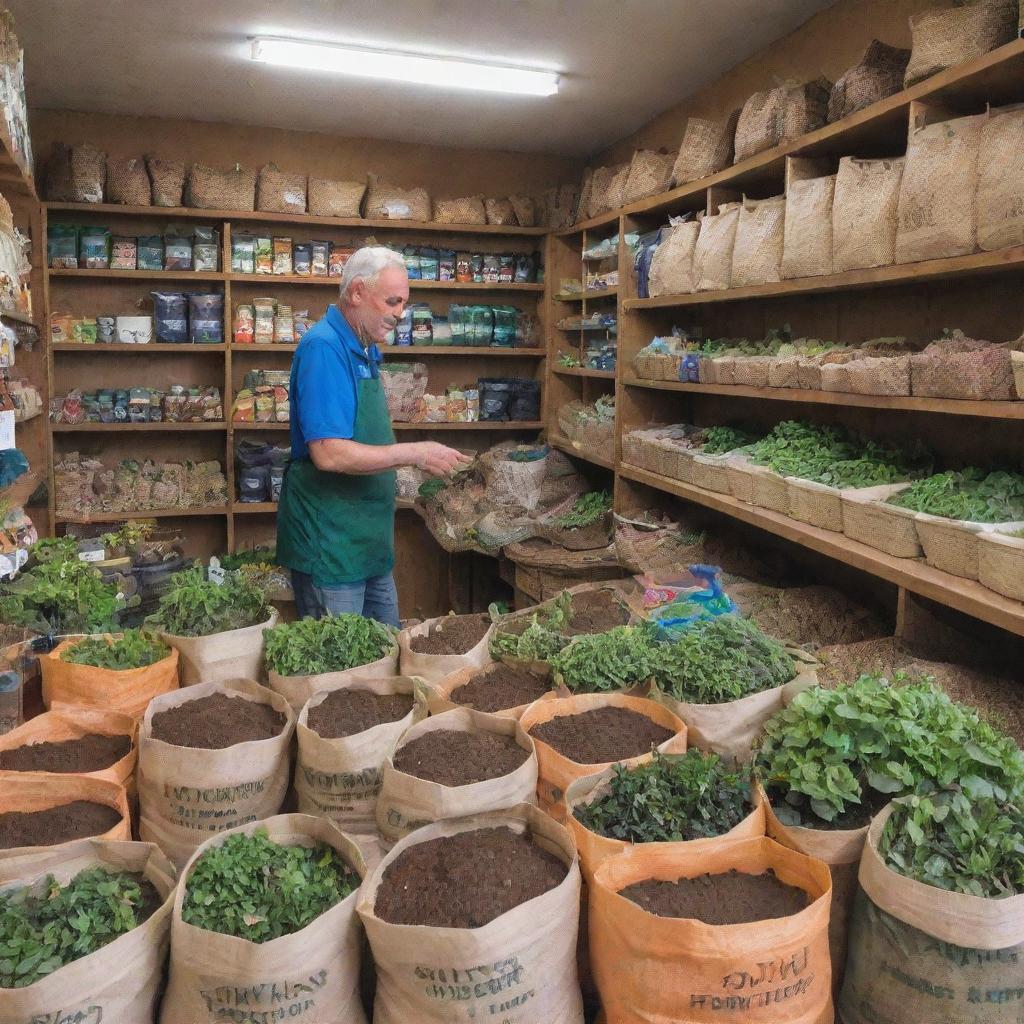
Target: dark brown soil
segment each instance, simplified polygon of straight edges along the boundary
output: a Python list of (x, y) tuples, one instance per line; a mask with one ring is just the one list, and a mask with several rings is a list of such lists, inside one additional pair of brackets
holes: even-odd
[(479, 928), (512, 909), (559, 886), (569, 871), (561, 859), (537, 845), (528, 837), (503, 827), (476, 830), (421, 843), (407, 849), (385, 870), (375, 903), (375, 913), (380, 919), (395, 924), (456, 928)]
[(805, 909), (811, 901), (805, 890), (781, 882), (770, 869), (763, 874), (751, 875), (733, 870), (723, 874), (705, 874), (692, 879), (684, 878), (675, 882), (650, 880), (626, 887), (619, 893), (652, 914), (662, 917), (694, 919), (710, 925), (733, 925), (789, 917)]
[(101, 835), (113, 828), (122, 818), (117, 810), (106, 805), (88, 801), (76, 801), (40, 811), (28, 812), (9, 812), (0, 814), (0, 849), (10, 849), (35, 846), (50, 846), (78, 839)]
[(155, 714), (152, 719), (152, 737), (177, 746), (205, 749), (222, 749), (244, 742), (269, 739), (278, 736), (286, 725), (286, 717), (269, 705), (223, 694), (213, 694)]
[(567, 758), (581, 764), (599, 764), (620, 761), (648, 753), (674, 735), (672, 731), (659, 725), (644, 715), (624, 708), (605, 707), (570, 715), (560, 716), (530, 728), (533, 737), (546, 743)]
[(482, 712), (495, 712), (522, 706), (533, 702), (551, 689), (549, 678), (518, 667), (499, 663), (483, 671), (450, 693), (451, 702)]
[(414, 704), (414, 697), (409, 694), (380, 695), (362, 690), (345, 689), (332, 692), (324, 701), (309, 710), (307, 722), (310, 729), (326, 739), (352, 736), (381, 724), (400, 720), (410, 713)]
[(572, 601), (572, 616), (564, 634), (570, 636), (594, 634), (604, 632), (615, 626), (627, 624), (629, 620), (629, 612), (619, 604), (610, 590), (595, 590), (574, 595)]
[(400, 748), (394, 758), (394, 766), (402, 772), (442, 785), (455, 787), (501, 777), (515, 771), (530, 757), (529, 752), (517, 744), (514, 737), (485, 732), (467, 732), (451, 730), (435, 730), (418, 737)]
[(106, 769), (119, 761), (131, 751), (131, 742), (129, 736), (111, 736), (99, 734), (90, 734), (74, 740), (34, 743), (0, 752), (0, 770), (23, 771), (40, 771), (56, 773), (87, 773)]
[(427, 635), (411, 638), (410, 648), (414, 653), (432, 655), (457, 655), (466, 654), (478, 644), (491, 626), (491, 618), (485, 614), (448, 616), (433, 626)]

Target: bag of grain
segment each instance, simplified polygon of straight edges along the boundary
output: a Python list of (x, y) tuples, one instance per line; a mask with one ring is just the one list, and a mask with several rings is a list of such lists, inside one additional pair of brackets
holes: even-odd
[(152, 154), (146, 154), (146, 165), (151, 183), (152, 205), (163, 207), (179, 207), (183, 205), (183, 194), (187, 169), (183, 162), (163, 159)]
[(609, 186), (612, 178), (616, 172), (616, 167), (601, 166), (593, 170), (590, 180), (590, 188), (586, 210), (585, 218), (593, 218), (603, 213), (609, 208), (606, 200)]
[(978, 177), (975, 204), (978, 248), (985, 252), (1024, 244), (1024, 104), (992, 110), (982, 129), (977, 162)]
[(500, 226), (517, 226), (518, 222), (514, 208), (510, 199), (488, 198), (484, 202), (487, 223)]
[(905, 159), (863, 160), (845, 156), (840, 163), (835, 185), (832, 220), (833, 228), (833, 273), (890, 265), (894, 263), (900, 191)]
[(180, 636), (160, 631), (159, 636), (179, 653), (181, 666), (181, 683), (185, 688), (201, 682), (208, 683), (238, 676), (255, 679), (261, 678), (263, 670), (264, 631), (278, 624), (278, 611), (272, 608), (270, 616), (266, 621), (254, 625), (204, 636)]
[(705, 215), (701, 218), (700, 230), (693, 257), (693, 272), (697, 283), (696, 292), (727, 290), (731, 285), (733, 253), (741, 203), (735, 202), (722, 204), (715, 215)]
[(608, 210), (613, 211), (620, 209), (625, 204), (625, 190), (630, 170), (630, 164), (627, 162), (619, 167), (610, 178), (605, 199)]
[(685, 131), (672, 172), (671, 187), (676, 187), (708, 176), (726, 168), (733, 162), (735, 134), (741, 111), (737, 108), (726, 118), (714, 120), (692, 117), (687, 120)]
[(833, 248), (833, 204), (836, 182), (836, 175), (791, 182), (787, 191), (786, 200), (783, 251), (780, 277), (784, 280), (805, 277), (828, 275), (832, 274)]
[(740, 287), (779, 282), (783, 249), (786, 203), (785, 195), (762, 200), (744, 199), (741, 206), (735, 236), (730, 287)]
[(512, 206), (516, 220), (519, 226), (526, 227), (534, 227), (537, 223), (534, 199), (524, 195), (514, 195), (509, 197), (509, 201)]
[(649, 294), (652, 298), (664, 295), (689, 294), (695, 290), (694, 257), (701, 226), (698, 220), (686, 220), (682, 218), (670, 218), (670, 226), (662, 231), (662, 240), (655, 250), (649, 273)]
[(427, 222), (431, 220), (432, 209), (429, 194), (422, 188), (403, 189), (381, 181), (377, 176), (370, 174), (368, 178), (368, 184), (364, 202), (363, 216), (367, 219), (404, 220)]

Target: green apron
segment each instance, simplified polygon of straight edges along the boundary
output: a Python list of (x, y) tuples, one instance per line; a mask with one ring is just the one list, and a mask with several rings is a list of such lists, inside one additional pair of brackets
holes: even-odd
[[(315, 586), (322, 587), (358, 582), (393, 571), (394, 559), (395, 471), (364, 475), (352, 475), (318, 470), (308, 457), (292, 461), (286, 470), (278, 512), (278, 563), (310, 576)], [(359, 379), (353, 441), (368, 445), (388, 445), (396, 442), (380, 378)]]

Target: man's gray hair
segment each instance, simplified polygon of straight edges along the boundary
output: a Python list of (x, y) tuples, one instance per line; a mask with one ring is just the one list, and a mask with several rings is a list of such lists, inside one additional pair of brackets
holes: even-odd
[(363, 281), (371, 287), (383, 270), (392, 266), (405, 270), (405, 263), (403, 257), (393, 250), (383, 246), (366, 246), (355, 251), (346, 263), (340, 284), (340, 292), (342, 300), (346, 298), (351, 287), (358, 279)]

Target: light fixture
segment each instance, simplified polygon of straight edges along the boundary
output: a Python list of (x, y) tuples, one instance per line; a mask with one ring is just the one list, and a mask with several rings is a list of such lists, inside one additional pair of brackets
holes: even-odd
[(259, 37), (252, 40), (252, 60), (283, 66), (459, 89), (541, 96), (553, 95), (558, 92), (559, 76), (557, 72), (514, 67), (464, 60), (269, 37)]

